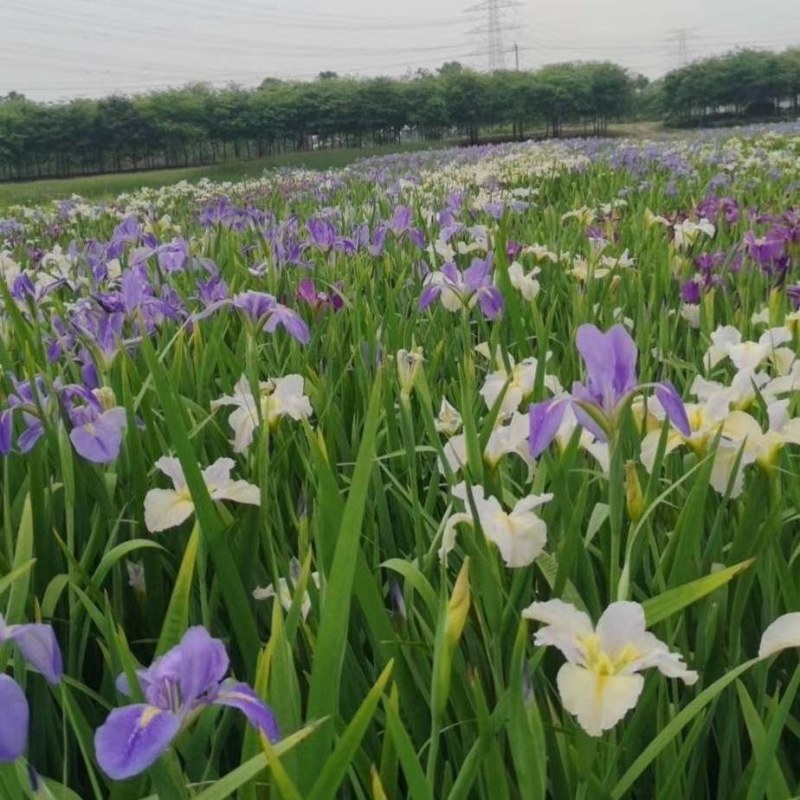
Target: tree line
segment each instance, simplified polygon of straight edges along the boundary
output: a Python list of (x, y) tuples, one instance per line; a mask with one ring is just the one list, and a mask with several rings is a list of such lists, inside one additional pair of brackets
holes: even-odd
[(780, 53), (747, 49), (701, 60), (667, 74), (659, 85), (654, 85), (659, 97), (661, 111), (668, 122), (681, 125), (698, 125), (737, 119), (767, 118), (782, 115), (796, 117), (800, 109), (800, 48), (793, 48)]
[(78, 99), (65, 103), (35, 103), (15, 93), (0, 99), (0, 179), (22, 179), (206, 164), (322, 147), (355, 147), (392, 143), (409, 134), (427, 141), (459, 136), (471, 144), (477, 142), (481, 129), (505, 129), (521, 139), (534, 125), (557, 137), (567, 125), (580, 125), (596, 134), (605, 132), (609, 122), (630, 113), (637, 92), (647, 81), (610, 62), (557, 64), (534, 71), (503, 71), (482, 75), (451, 61), (434, 73), (421, 71), (406, 79), (351, 79), (324, 72), (312, 82), (287, 82), (268, 78), (256, 90), (230, 86), (219, 90), (203, 84), (133, 96), (115, 95), (98, 100)]

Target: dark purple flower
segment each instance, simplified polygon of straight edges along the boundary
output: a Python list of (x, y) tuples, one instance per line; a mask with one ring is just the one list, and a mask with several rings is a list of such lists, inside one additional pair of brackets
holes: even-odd
[(753, 231), (749, 231), (745, 234), (744, 243), (750, 257), (763, 266), (771, 266), (778, 262), (785, 253), (786, 241), (785, 237), (776, 229), (771, 229), (764, 237), (757, 237)]
[(697, 280), (689, 280), (684, 282), (681, 288), (681, 297), (684, 302), (691, 304), (699, 304), (701, 299), (701, 287)]
[[(224, 678), (229, 668), (229, 659), (222, 641), (212, 638), (204, 627), (196, 626), (188, 629), (179, 644), (154, 661), (148, 669), (137, 671), (137, 677), (145, 701), (113, 710), (95, 735), (95, 751), (98, 763), (112, 779), (121, 780), (137, 775), (152, 765), (168, 748), (181, 731), (190, 723), (195, 713), (210, 705), (233, 707), (243, 712), (250, 723), (274, 742), (280, 737), (273, 713), (248, 685)], [(126, 676), (118, 677), (117, 686), (122, 694), (130, 697), (131, 693)]]

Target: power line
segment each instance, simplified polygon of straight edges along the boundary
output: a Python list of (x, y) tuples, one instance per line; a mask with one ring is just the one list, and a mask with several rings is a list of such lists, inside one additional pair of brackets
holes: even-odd
[(488, 68), (490, 72), (505, 69), (504, 20), (501, 12), (522, 5), (514, 0), (484, 0), (466, 9), (468, 14), (482, 14), (486, 16), (486, 23), (469, 32), (476, 34), (485, 34), (487, 38)]

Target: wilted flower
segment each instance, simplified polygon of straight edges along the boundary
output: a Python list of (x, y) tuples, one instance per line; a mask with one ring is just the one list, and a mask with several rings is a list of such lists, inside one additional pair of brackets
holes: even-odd
[(437, 431), (448, 436), (453, 436), (457, 434), (462, 426), (462, 419), (460, 414), (456, 408), (450, 404), (448, 400), (443, 396), (438, 416), (434, 422), (435, 427)]
[(410, 351), (405, 349), (399, 350), (395, 356), (398, 378), (401, 390), (401, 394), (405, 399), (410, 398), (419, 375), (424, 359), (423, 351), (421, 347), (416, 347)]
[[(194, 504), (178, 459), (167, 457), (160, 457), (155, 466), (172, 480), (174, 489), (150, 489), (144, 499), (145, 523), (150, 532), (159, 532), (179, 525), (191, 516), (194, 511)], [(202, 476), (212, 500), (224, 500), (253, 505), (260, 506), (260, 491), (258, 487), (242, 480), (231, 480), (230, 473), (235, 464), (232, 459), (220, 458), (213, 464), (202, 471)]]
[(636, 704), (645, 684), (640, 671), (654, 667), (667, 677), (682, 679), (688, 685), (694, 684), (698, 677), (696, 672), (687, 669), (680, 655), (669, 651), (667, 645), (645, 630), (645, 615), (641, 605), (633, 602), (614, 602), (606, 609), (594, 628), (587, 614), (560, 600), (551, 600), (546, 602), (535, 602), (522, 612), (524, 617), (544, 623), (535, 636), (535, 644), (542, 646), (556, 646), (568, 660), (559, 670), (557, 681), (560, 696), (567, 711), (576, 716), (581, 727), (592, 736), (599, 736), (602, 732), (615, 726)]
[[(95, 735), (95, 754), (102, 769), (114, 780), (123, 780), (145, 771), (166, 751), (172, 742), (191, 722), (199, 711), (210, 705), (236, 708), (244, 714), (252, 725), (274, 742), (280, 737), (273, 712), (247, 684), (224, 678), (229, 669), (229, 660), (223, 642), (210, 636), (205, 628), (198, 626), (187, 629), (180, 643), (152, 663), (149, 668), (137, 671), (137, 677), (145, 701), (113, 710)], [(126, 674), (117, 679), (117, 689), (127, 697), (132, 694)]]
[[(272, 584), (254, 589), (252, 593), (253, 598), (259, 601), (271, 599), (277, 596), (281, 605), (287, 612), (291, 609), (294, 591), (300, 579), (301, 573), (301, 567), (298, 561), (293, 558), (290, 564), (289, 580), (280, 577), (277, 592)], [(311, 609), (311, 597), (306, 589), (301, 602), (301, 616), (305, 621)], [(320, 574), (315, 571), (310, 574), (310, 579), (319, 590), (320, 584)]]

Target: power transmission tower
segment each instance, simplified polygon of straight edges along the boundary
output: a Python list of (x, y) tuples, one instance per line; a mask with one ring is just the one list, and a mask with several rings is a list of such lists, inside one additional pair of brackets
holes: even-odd
[(674, 46), (677, 59), (677, 67), (685, 67), (689, 61), (689, 41), (695, 29), (681, 28), (670, 31), (667, 40)]
[(486, 22), (470, 31), (473, 34), (481, 34), (486, 36), (488, 61), (487, 66), (489, 71), (501, 70), (506, 68), (505, 58), (506, 48), (504, 44), (504, 23), (502, 11), (522, 5), (514, 0), (483, 0), (465, 10), (470, 14), (478, 14), (485, 15)]

